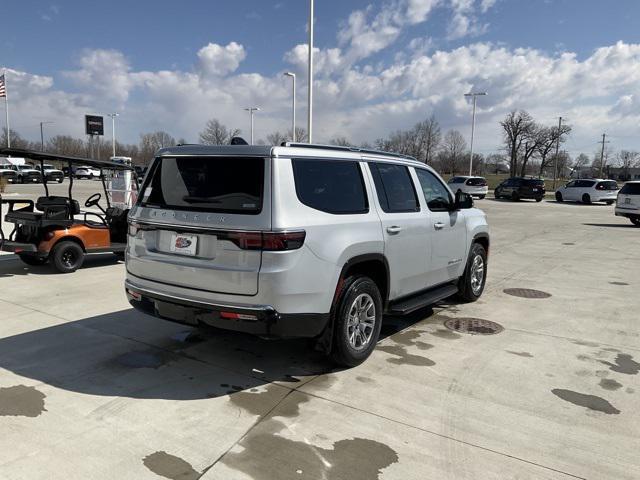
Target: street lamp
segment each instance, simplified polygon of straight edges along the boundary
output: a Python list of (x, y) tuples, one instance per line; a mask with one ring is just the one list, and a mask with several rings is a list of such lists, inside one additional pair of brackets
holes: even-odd
[(46, 121), (42, 122), (39, 122), (40, 126), (41, 140), (41, 151), (44, 152), (44, 134), (43, 125), (48, 124), (52, 124), (55, 122), (51, 121)]
[(246, 111), (250, 112), (251, 122), (251, 139), (250, 144), (253, 145), (254, 143), (254, 114), (256, 111), (260, 111), (260, 107), (250, 107), (243, 109)]
[(314, 0), (310, 0), (309, 27), (308, 75), (308, 142), (309, 144), (313, 143), (313, 60), (314, 26)]
[(488, 94), (485, 92), (472, 92), (463, 95), (466, 97), (472, 97), (473, 101), (472, 126), (471, 132), (470, 153), (470, 160), (469, 175), (472, 176), (473, 174), (472, 167), (473, 169), (473, 148), (474, 140), (475, 120), (476, 104), (476, 100), (477, 96), (485, 96)]
[(116, 155), (116, 143), (115, 122), (115, 118), (120, 115), (118, 114), (120, 113), (109, 113), (108, 116), (110, 116), (112, 120), (112, 156), (115, 157)]
[(284, 75), (292, 78), (292, 142), (296, 143), (296, 83), (296, 74), (291, 72), (285, 72)]

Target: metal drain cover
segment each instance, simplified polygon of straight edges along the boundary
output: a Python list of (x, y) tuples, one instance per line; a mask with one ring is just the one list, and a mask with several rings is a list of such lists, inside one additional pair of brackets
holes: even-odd
[(445, 327), (455, 332), (472, 334), (489, 335), (499, 333), (503, 331), (503, 327), (497, 323), (479, 318), (453, 318), (445, 321)]
[(542, 299), (551, 297), (552, 295), (546, 292), (532, 289), (520, 288), (510, 288), (502, 290), (504, 293), (510, 295), (523, 298), (536, 299)]

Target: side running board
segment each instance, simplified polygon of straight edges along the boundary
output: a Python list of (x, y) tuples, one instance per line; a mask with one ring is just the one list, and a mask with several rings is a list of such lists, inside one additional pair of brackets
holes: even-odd
[(458, 289), (457, 285), (451, 284), (446, 284), (436, 288), (400, 301), (389, 305), (388, 314), (397, 315), (405, 315), (413, 312), (419, 309), (433, 304), (439, 301), (458, 293)]

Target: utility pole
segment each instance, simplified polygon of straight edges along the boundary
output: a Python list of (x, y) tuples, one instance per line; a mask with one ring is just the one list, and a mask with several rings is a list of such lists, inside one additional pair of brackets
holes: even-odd
[(40, 122), (41, 143), (41, 151), (44, 152), (44, 136), (43, 125), (47, 124), (51, 124), (55, 123), (51, 121), (46, 121), (44, 122)]
[(260, 111), (260, 107), (249, 107), (244, 109), (244, 110), (249, 112), (250, 113), (251, 123), (251, 133), (250, 144), (253, 145), (254, 143), (254, 114), (256, 111)]
[(554, 192), (556, 189), (558, 173), (558, 162), (559, 148), (561, 133), (562, 122), (562, 118), (560, 115), (559, 120), (558, 129), (558, 133), (556, 147), (554, 161), (554, 168), (553, 187)]
[(313, 59), (314, 37), (314, 0), (310, 0), (309, 25), (309, 37), (308, 68), (308, 141), (309, 144), (313, 143)]
[(286, 72), (284, 75), (292, 78), (293, 83), (292, 86), (292, 142), (295, 143), (296, 141), (296, 74), (291, 72)]
[(601, 155), (601, 160), (599, 172), (599, 177), (602, 178), (604, 165), (604, 159), (605, 143), (611, 143), (608, 141), (606, 141), (606, 133), (604, 133), (603, 132), (601, 144), (602, 142)]
[(473, 101), (472, 120), (470, 151), (469, 177), (473, 175), (473, 152), (474, 138), (475, 124), (476, 104), (476, 100), (477, 96), (485, 96), (488, 94), (485, 92), (478, 92), (474, 93), (472, 92), (463, 95), (466, 97), (472, 97)]
[(115, 157), (116, 155), (116, 141), (115, 122), (115, 118), (120, 115), (118, 114), (120, 113), (109, 113), (108, 116), (110, 116), (112, 120), (112, 156)]

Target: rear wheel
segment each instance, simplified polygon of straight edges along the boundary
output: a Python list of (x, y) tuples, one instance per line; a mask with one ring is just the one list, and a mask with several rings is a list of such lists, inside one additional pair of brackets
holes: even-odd
[(54, 268), (61, 273), (72, 273), (82, 266), (84, 259), (84, 252), (81, 246), (72, 241), (62, 241), (55, 246), (50, 256)]
[(485, 197), (485, 195), (481, 195), (477, 198), (482, 199), (486, 198)]
[(511, 195), (511, 200), (516, 202), (520, 200), (520, 198), (517, 192), (513, 192)]
[(543, 198), (544, 197), (539, 196), (541, 197), (536, 197), (535, 200), (537, 202), (541, 202)]
[(591, 200), (590, 195), (585, 193), (582, 197), (582, 202), (586, 204), (590, 204), (591, 202)]
[(556, 192), (555, 197), (557, 202), (562, 203), (563, 201), (563, 197), (561, 193), (560, 192)]
[(345, 282), (343, 290), (334, 312), (334, 337), (331, 355), (332, 360), (341, 366), (354, 367), (367, 359), (375, 347), (379, 336), (382, 320), (382, 299), (377, 285), (368, 277), (358, 275), (350, 278)]
[(21, 261), (26, 264), (32, 266), (40, 266), (46, 264), (47, 260), (49, 260), (45, 257), (43, 258), (32, 254), (20, 254), (18, 255)]
[(615, 203), (615, 201), (613, 200), (607, 200), (606, 203), (607, 205), (611, 205)]
[(480, 243), (473, 243), (467, 262), (463, 276), (459, 278), (458, 287), (459, 288), (458, 297), (465, 302), (475, 302), (482, 294), (486, 283), (487, 263), (487, 254), (485, 249)]
[(640, 227), (640, 217), (632, 217), (634, 218), (630, 218), (631, 223), (637, 227)]
[(499, 192), (496, 188), (496, 190), (494, 190), (494, 197), (497, 199), (501, 198), (500, 197)]

